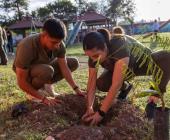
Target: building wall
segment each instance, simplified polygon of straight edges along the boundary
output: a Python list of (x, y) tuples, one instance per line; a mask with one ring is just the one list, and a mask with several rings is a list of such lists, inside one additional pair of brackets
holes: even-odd
[[(150, 32), (154, 31), (153, 30), (153, 23), (140, 23), (142, 24), (138, 23), (140, 24), (128, 25), (121, 25), (125, 30), (127, 34), (142, 34)], [(169, 23), (166, 25), (162, 28), (161, 28), (160, 32), (170, 32), (170, 23)], [(162, 24), (161, 22), (160, 26)]]

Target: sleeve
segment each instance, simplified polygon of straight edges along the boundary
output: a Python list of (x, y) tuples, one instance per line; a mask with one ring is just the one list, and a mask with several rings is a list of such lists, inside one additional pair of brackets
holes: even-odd
[(33, 60), (35, 59), (35, 55), (36, 51), (31, 45), (27, 45), (26, 43), (19, 43), (17, 47), (17, 49), (15, 61), (15, 67), (20, 67), (18, 68), (26, 69), (30, 68), (31, 65)]
[(65, 45), (63, 41), (60, 46), (60, 49), (55, 51), (54, 52), (54, 57), (63, 58), (65, 57), (66, 53)]
[(93, 61), (90, 57), (88, 60), (88, 64), (89, 68), (95, 68), (95, 66), (97, 62), (93, 62)]
[(130, 36), (126, 35), (126, 39), (128, 43), (127, 47), (130, 46), (133, 48), (136, 47), (140, 47), (142, 49), (148, 54), (152, 53), (152, 50), (149, 48), (145, 46), (140, 42), (134, 38)]
[(128, 35), (125, 35), (126, 39), (128, 45), (133, 45), (133, 44), (138, 46), (145, 47), (143, 44), (134, 38)]

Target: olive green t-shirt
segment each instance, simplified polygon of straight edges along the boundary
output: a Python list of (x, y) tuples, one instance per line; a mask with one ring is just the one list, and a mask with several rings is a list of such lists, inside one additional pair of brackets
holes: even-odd
[(38, 64), (48, 64), (57, 57), (60, 58), (64, 58), (66, 52), (63, 41), (61, 44), (59, 49), (54, 50), (50, 51), (50, 49), (48, 52), (41, 46), (40, 41), (40, 34), (35, 34), (37, 35), (34, 35), (24, 38), (17, 46), (16, 56), (13, 64), (13, 68), (14, 72), (17, 66), (18, 67), (24, 69), (29, 69), (31, 65)]

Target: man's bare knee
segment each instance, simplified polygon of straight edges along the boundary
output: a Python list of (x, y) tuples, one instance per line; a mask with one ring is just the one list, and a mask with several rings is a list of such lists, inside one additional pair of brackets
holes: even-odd
[(77, 58), (67, 58), (67, 62), (68, 66), (69, 67), (71, 71), (75, 71), (79, 66), (79, 62)]
[(51, 80), (52, 79), (54, 74), (54, 70), (52, 66), (44, 64), (39, 65), (35, 66), (34, 66), (32, 70), (31, 71), (31, 76), (34, 77), (41, 79), (45, 81)]

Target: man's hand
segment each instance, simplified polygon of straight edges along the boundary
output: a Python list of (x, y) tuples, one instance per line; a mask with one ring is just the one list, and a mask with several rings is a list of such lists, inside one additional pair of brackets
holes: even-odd
[(92, 115), (85, 118), (84, 121), (86, 122), (90, 122), (90, 125), (96, 125), (104, 118), (101, 116), (100, 115), (98, 112), (94, 112), (96, 113)]
[(154, 102), (156, 105), (158, 103), (160, 98), (156, 96), (150, 96), (148, 99), (149, 104), (150, 102)]
[(91, 107), (87, 109), (86, 113), (82, 116), (82, 120), (85, 121), (87, 117), (94, 115), (95, 112), (94, 111), (92, 107)]
[(47, 105), (50, 106), (54, 106), (58, 104), (62, 103), (62, 101), (58, 99), (51, 97), (45, 97), (43, 101), (42, 102)]
[(77, 88), (75, 91), (77, 95), (85, 97), (87, 96), (86, 92), (81, 90), (82, 89)]

